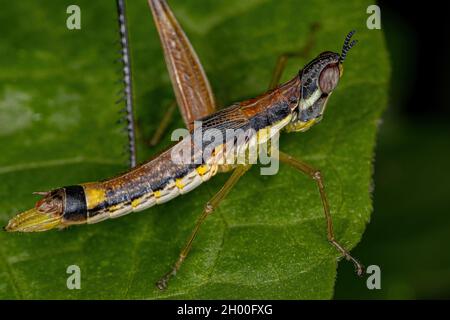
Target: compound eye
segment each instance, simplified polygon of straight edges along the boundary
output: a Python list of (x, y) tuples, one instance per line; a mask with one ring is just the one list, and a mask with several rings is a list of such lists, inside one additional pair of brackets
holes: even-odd
[(319, 79), (319, 84), (320, 88), (323, 93), (328, 94), (332, 92), (336, 87), (339, 81), (340, 75), (340, 73), (339, 68), (337, 64), (331, 66), (327, 66), (321, 73)]

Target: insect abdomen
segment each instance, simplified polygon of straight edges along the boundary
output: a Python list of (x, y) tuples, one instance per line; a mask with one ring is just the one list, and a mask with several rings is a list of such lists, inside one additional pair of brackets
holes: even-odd
[(184, 194), (194, 189), (217, 173), (218, 165), (211, 165), (203, 164), (186, 172), (182, 175), (176, 176), (168, 176), (164, 177), (160, 188), (151, 189), (151, 183), (145, 179), (129, 180), (125, 178), (120, 183), (118, 180), (84, 184), (83, 186), (86, 197), (87, 217), (85, 222), (89, 224), (96, 223), (111, 218), (116, 218), (134, 212), (138, 212), (149, 208), (157, 204), (162, 204), (171, 200), (181, 194)]

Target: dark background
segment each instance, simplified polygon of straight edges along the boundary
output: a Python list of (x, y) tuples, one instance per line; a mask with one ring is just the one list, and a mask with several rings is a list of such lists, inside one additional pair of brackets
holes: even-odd
[(380, 1), (382, 25), (391, 57), (392, 71), (389, 107), (383, 118), (377, 142), (374, 181), (375, 186), (372, 221), (368, 226), (361, 242), (352, 252), (367, 265), (375, 264), (381, 267), (381, 290), (368, 290), (364, 278), (357, 282), (350, 264), (341, 263), (339, 269), (335, 297), (359, 299), (371, 298), (396, 299), (411, 299), (418, 298), (433, 299), (450, 298), (450, 191), (448, 186), (450, 179), (450, 133), (449, 124), (450, 112), (449, 103), (450, 83), (448, 75), (450, 71), (450, 20), (445, 2), (428, 2), (420, 5), (402, 1)]

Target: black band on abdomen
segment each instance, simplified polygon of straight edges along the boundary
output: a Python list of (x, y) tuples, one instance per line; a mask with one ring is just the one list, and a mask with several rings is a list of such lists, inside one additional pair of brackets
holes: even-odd
[(79, 185), (70, 186), (64, 187), (65, 191), (65, 200), (64, 213), (63, 215), (65, 220), (74, 221), (85, 221), (87, 218), (87, 206), (85, 193), (83, 187)]

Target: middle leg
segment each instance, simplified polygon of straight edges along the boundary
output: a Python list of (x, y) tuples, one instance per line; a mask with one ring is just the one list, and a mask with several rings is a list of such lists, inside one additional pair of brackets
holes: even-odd
[(175, 276), (191, 249), (194, 240), (199, 230), (202, 223), (206, 220), (207, 216), (213, 212), (218, 206), (221, 201), (226, 197), (233, 187), (251, 166), (243, 165), (236, 168), (220, 190), (208, 201), (194, 228), (184, 247), (180, 253), (179, 257), (173, 266), (171, 270), (164, 275), (156, 284), (159, 289), (162, 290), (166, 289), (169, 281), (171, 277)]
[(328, 240), (347, 260), (352, 261), (355, 267), (356, 271), (359, 276), (362, 276), (364, 269), (363, 265), (356, 259), (352, 257), (348, 250), (338, 242), (335, 238), (332, 219), (331, 215), (328, 201), (326, 196), (325, 189), (321, 172), (308, 164), (292, 157), (291, 156), (280, 151), (278, 151), (279, 155), (278, 156), (280, 161), (285, 163), (304, 173), (314, 180), (318, 187), (322, 203), (326, 221), (327, 227), (327, 236)]

